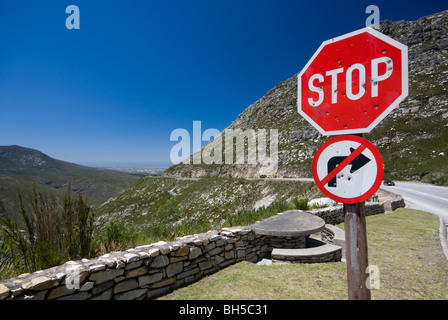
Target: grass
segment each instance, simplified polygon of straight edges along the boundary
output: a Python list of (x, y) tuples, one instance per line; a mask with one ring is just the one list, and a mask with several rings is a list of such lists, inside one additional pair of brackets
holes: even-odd
[(448, 299), (448, 264), (441, 248), (439, 234), (439, 221), (438, 217), (422, 211), (400, 209), (392, 214), (381, 216), (377, 219), (368, 218), (368, 234), (370, 263), (378, 266), (381, 273), (381, 289), (373, 292), (371, 297), (378, 299)]
[[(421, 211), (405, 209), (398, 209), (392, 213), (366, 217), (369, 258), (369, 264), (378, 266), (380, 273), (380, 288), (372, 291), (372, 300), (423, 300), (427, 299), (442, 300), (448, 299), (448, 263), (442, 251), (439, 236), (439, 220), (437, 216)], [(240, 262), (187, 287), (181, 288), (159, 299), (168, 300), (278, 300), (322, 300), (347, 299), (346, 264), (342, 262), (321, 264), (307, 264), (262, 266), (246, 262)]]

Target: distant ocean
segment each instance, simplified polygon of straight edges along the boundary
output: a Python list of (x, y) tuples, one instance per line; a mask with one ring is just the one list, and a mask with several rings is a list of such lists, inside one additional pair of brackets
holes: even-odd
[(77, 164), (90, 167), (103, 168), (143, 168), (141, 167), (149, 168), (153, 167), (154, 168), (167, 168), (173, 165), (170, 163), (160, 163), (128, 162), (83, 162), (81, 163), (77, 163)]

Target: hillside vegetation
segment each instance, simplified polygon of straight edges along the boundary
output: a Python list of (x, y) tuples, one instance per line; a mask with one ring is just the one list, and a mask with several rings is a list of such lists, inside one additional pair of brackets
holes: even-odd
[[(207, 177), (199, 179), (183, 179), (156, 177), (147, 177), (141, 179), (132, 186), (123, 190), (105, 203), (98, 209), (95, 224), (100, 229), (107, 225), (109, 221), (119, 220), (138, 225), (143, 229), (148, 228), (156, 235), (158, 229), (166, 229), (169, 225), (174, 233), (181, 235), (207, 231), (211, 228), (219, 228), (223, 226), (245, 223), (250, 224), (263, 217), (260, 212), (256, 213), (257, 209), (271, 206), (271, 215), (288, 209), (288, 203), (292, 203), (296, 199), (311, 199), (322, 196), (315, 184), (310, 182), (292, 181), (256, 180), (233, 178), (215, 178)], [(277, 210), (273, 209), (277, 205)]]

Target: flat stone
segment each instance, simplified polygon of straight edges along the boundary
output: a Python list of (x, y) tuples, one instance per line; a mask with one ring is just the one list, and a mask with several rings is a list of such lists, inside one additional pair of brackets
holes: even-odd
[(115, 285), (114, 290), (114, 294), (115, 294), (132, 290), (138, 287), (138, 283), (137, 280), (133, 279), (131, 279), (129, 280), (123, 281)]
[(340, 246), (329, 244), (325, 244), (323, 245), (310, 248), (298, 249), (283, 249), (277, 248), (273, 249), (272, 254), (272, 259), (287, 260), (300, 260), (304, 259), (317, 258), (314, 260), (318, 261), (320, 257), (324, 257), (330, 255), (340, 256), (342, 249)]
[(20, 278), (24, 278), (28, 276), (29, 275), (31, 274), (29, 273), (24, 273), (22, 274), (21, 274), (17, 277)]
[(214, 242), (212, 242), (210, 243), (204, 247), (204, 251), (209, 251), (215, 248), (216, 247), (216, 243)]
[(170, 253), (172, 251), (172, 247), (169, 245), (165, 245), (160, 247), (159, 248), (160, 252), (162, 255), (166, 255)]
[(138, 268), (130, 270), (125, 273), (125, 277), (127, 278), (131, 278), (143, 275), (147, 273), (148, 272), (147, 267), (143, 267), (145, 266)]
[(62, 297), (57, 299), (58, 300), (85, 300), (89, 299), (92, 295), (90, 293), (86, 292), (80, 292), (75, 294)]
[(175, 256), (179, 257), (181, 256), (185, 256), (189, 254), (190, 250), (189, 246), (184, 246), (182, 247), (178, 250), (177, 251), (175, 254)]
[[(23, 289), (20, 287), (12, 289), (10, 291), (12, 297), (15, 297), (19, 295), (23, 292)], [(1, 301), (1, 297), (0, 299)]]
[(62, 284), (63, 284), (70, 288), (71, 287), (75, 287), (73, 288), (78, 289), (80, 283), (83, 283), (90, 273), (90, 271), (86, 270), (82, 270), (78, 268), (73, 269), (67, 268), (66, 273), (67, 271), (67, 276), (63, 279)]
[(114, 297), (115, 300), (134, 300), (141, 297), (141, 296), (146, 295), (147, 290), (145, 289), (135, 289), (135, 290), (124, 292), (115, 296)]
[(169, 285), (170, 285), (175, 282), (175, 278), (174, 277), (172, 278), (168, 278), (163, 280), (159, 282), (157, 282), (149, 286), (150, 289), (154, 289), (162, 287)]
[(60, 286), (50, 291), (50, 292), (47, 298), (49, 300), (55, 299), (60, 297), (68, 295), (73, 293), (75, 290), (74, 288), (70, 288), (70, 289), (65, 286)]
[(157, 282), (162, 280), (163, 276), (163, 273), (160, 272), (152, 275), (142, 276), (138, 277), (138, 282), (140, 287)]
[(150, 265), (150, 267), (154, 268), (158, 268), (166, 266), (169, 264), (169, 260), (168, 256), (164, 255), (159, 255), (155, 257), (153, 261)]
[(130, 263), (125, 266), (125, 270), (128, 270), (133, 269), (139, 267), (143, 264), (143, 261), (136, 261), (131, 263)]
[(208, 254), (210, 254), (212, 256), (220, 253), (224, 250), (223, 249), (222, 247), (217, 247), (213, 249), (208, 252)]
[(81, 292), (83, 291), (87, 291), (93, 288), (94, 284), (94, 282), (90, 281), (85, 283), (81, 286), (80, 290)]
[(160, 241), (158, 242), (152, 243), (151, 246), (160, 246), (165, 245), (168, 243), (164, 241)]
[(199, 267), (201, 270), (205, 270), (210, 268), (214, 266), (214, 261), (210, 260), (206, 260), (206, 261), (199, 263)]
[(113, 287), (114, 285), (114, 281), (112, 280), (108, 280), (110, 281), (107, 281), (95, 286), (91, 289), (91, 293), (94, 295), (100, 292), (102, 292)]
[(107, 289), (109, 290), (104, 291), (100, 294), (91, 298), (90, 300), (110, 300), (112, 297), (112, 289)]
[(139, 255), (132, 253), (128, 253), (124, 255), (125, 261), (127, 263), (131, 263), (136, 261), (139, 260)]
[(170, 263), (174, 263), (176, 262), (188, 260), (188, 257), (186, 256), (182, 256), (180, 257), (171, 257), (170, 259)]
[(203, 241), (204, 243), (203, 239), (196, 239), (192, 242), (196, 245), (199, 245), (197, 246), (203, 245)]
[(99, 284), (113, 279), (123, 274), (124, 273), (124, 269), (111, 269), (113, 270), (108, 269), (108, 270), (101, 271), (94, 273), (90, 275), (89, 279), (95, 282), (95, 284)]
[(297, 210), (290, 210), (256, 223), (251, 226), (257, 235), (280, 236), (306, 236), (323, 230), (325, 226), (325, 221), (321, 218), (315, 215)]
[(221, 230), (221, 235), (228, 237), (234, 236), (232, 235), (234, 234), (230, 231), (226, 230), (223, 230), (226, 228), (223, 228), (222, 232)]
[(104, 270), (106, 269), (106, 265), (104, 264), (94, 264), (96, 265), (91, 265), (89, 268), (89, 270), (93, 272), (97, 271)]
[(146, 297), (147, 299), (151, 299), (157, 297), (166, 293), (170, 291), (170, 287), (168, 286), (166, 287), (158, 288), (154, 290), (149, 290)]
[(149, 244), (147, 245), (143, 245), (135, 247), (135, 249), (148, 249), (153, 245)]
[(226, 252), (225, 253), (225, 259), (233, 259), (235, 256), (235, 252), (233, 251), (228, 251)]
[(51, 278), (44, 276), (39, 276), (35, 278), (33, 278), (28, 282), (22, 285), (23, 290), (33, 290), (37, 291), (44, 290), (54, 287), (58, 285), (58, 281), (55, 280)]
[(137, 253), (140, 259), (145, 259), (150, 257), (150, 254), (148, 252), (144, 251), (140, 251)]
[(198, 267), (195, 268), (188, 271), (183, 272), (178, 274), (176, 277), (178, 280), (181, 279), (188, 277), (197, 273), (200, 272), (200, 268)]
[(160, 251), (158, 248), (151, 248), (153, 249), (149, 249), (148, 252), (149, 256), (151, 257), (155, 257), (159, 255)]
[(177, 263), (173, 263), (167, 266), (166, 271), (168, 279), (169, 278), (174, 275), (179, 273), (183, 271), (183, 262), (175, 262)]
[(10, 289), (3, 284), (0, 284), (0, 300), (4, 299), (4, 298), (8, 297), (10, 290)]
[(192, 247), (191, 249), (190, 247), (189, 257), (188, 255), (189, 260), (192, 260), (196, 258), (202, 254), (202, 250), (200, 248), (196, 247)]
[(117, 269), (121, 269), (126, 267), (126, 263), (122, 261), (117, 259), (116, 262), (116, 267)]
[(222, 239), (221, 235), (218, 234), (214, 234), (210, 236), (210, 241), (215, 241), (221, 239)]

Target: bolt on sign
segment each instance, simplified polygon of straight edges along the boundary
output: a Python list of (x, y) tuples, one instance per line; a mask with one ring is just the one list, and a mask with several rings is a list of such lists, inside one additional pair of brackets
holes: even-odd
[(353, 134), (369, 132), (408, 95), (408, 50), (406, 46), (369, 27), (367, 27), (333, 39), (323, 42), (304, 68), (298, 75), (298, 112), (320, 132), (325, 135)]

